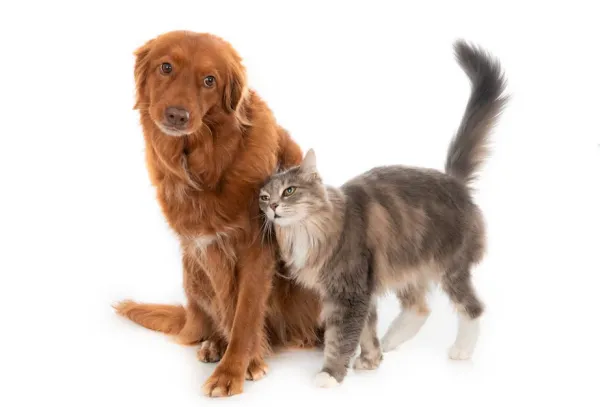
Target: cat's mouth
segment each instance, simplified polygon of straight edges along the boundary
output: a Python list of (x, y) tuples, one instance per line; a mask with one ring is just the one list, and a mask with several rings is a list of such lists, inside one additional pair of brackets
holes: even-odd
[(281, 217), (281, 216), (275, 213), (274, 215), (274, 219), (282, 218)]

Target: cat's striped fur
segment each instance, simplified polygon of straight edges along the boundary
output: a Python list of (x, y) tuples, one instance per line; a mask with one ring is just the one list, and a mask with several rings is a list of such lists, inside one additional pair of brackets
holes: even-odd
[(394, 321), (383, 339), (383, 350), (390, 350), (415, 335), (429, 314), (425, 293), (431, 282), (439, 283), (459, 311), (459, 329), (456, 341), (450, 352), (450, 358), (468, 359), (475, 348), (483, 306), (471, 285), (471, 267), (482, 259), (485, 248), (485, 227), (481, 211), (471, 198), (469, 186), (487, 153), (486, 147), (490, 131), (507, 100), (503, 95), (505, 83), (499, 63), (481, 49), (459, 41), (454, 45), (458, 61), (471, 80), (472, 90), (461, 124), (449, 147), (445, 174), (435, 170), (395, 166), (375, 168), (349, 181), (340, 188), (325, 186), (318, 175), (314, 151), (309, 151), (301, 165), (273, 176), (261, 190), (261, 208), (274, 225), (282, 256), (288, 264), (291, 275), (301, 284), (316, 290), (323, 296), (325, 316), (325, 363), (318, 377), (319, 384), (325, 386), (341, 382), (359, 342), (361, 351), (354, 368), (371, 369), (379, 365), (382, 355), (375, 329), (377, 317), (375, 302), (378, 295), (390, 290), (396, 293), (402, 305), (402, 312)]

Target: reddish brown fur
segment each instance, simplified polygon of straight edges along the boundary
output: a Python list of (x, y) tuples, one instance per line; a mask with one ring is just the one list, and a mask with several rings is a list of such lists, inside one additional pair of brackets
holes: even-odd
[[(126, 301), (115, 306), (118, 312), (139, 324), (154, 330), (176, 335), (179, 342), (189, 344), (211, 339), (216, 344), (227, 343), (227, 347), (220, 363), (204, 386), (205, 393), (212, 396), (230, 395), (242, 392), (244, 378), (258, 379), (267, 371), (263, 359), (271, 346), (313, 346), (317, 341), (316, 327), (321, 305), (314, 295), (276, 275), (276, 248), (261, 237), (257, 197), (260, 186), (279, 166), (288, 167), (302, 161), (301, 150), (277, 123), (267, 105), (253, 92), (247, 90), (245, 72), (239, 56), (229, 44), (214, 35), (187, 32), (170, 32), (150, 41), (136, 51), (135, 77), (137, 90), (136, 108), (140, 113), (146, 146), (146, 160), (150, 177), (157, 190), (157, 197), (167, 221), (180, 238), (183, 254), (184, 286), (188, 302), (187, 307), (138, 303)], [(167, 136), (158, 126), (163, 124), (164, 110), (170, 106), (184, 107), (191, 115), (185, 135)], [(160, 72), (162, 62), (171, 62), (174, 71), (167, 76)], [(216, 85), (210, 89), (202, 85), (207, 74), (216, 77)], [(206, 244), (208, 235), (215, 237), (211, 244)]]

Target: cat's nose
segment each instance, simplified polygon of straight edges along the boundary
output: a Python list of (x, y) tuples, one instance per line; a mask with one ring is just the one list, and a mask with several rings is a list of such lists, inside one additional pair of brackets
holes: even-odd
[(280, 204), (273, 202), (275, 203), (272, 203), (269, 205), (274, 212), (276, 209), (279, 205)]

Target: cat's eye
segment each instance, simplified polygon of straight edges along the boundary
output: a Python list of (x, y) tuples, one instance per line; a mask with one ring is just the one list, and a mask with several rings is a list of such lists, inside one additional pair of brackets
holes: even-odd
[(293, 195), (296, 190), (296, 187), (291, 186), (291, 187), (286, 188), (283, 193), (284, 198), (285, 197), (288, 197), (292, 195)]
[(260, 198), (261, 201), (265, 202), (269, 201), (269, 196), (267, 195), (261, 195)]
[(173, 68), (171, 64), (166, 62), (161, 64), (160, 69), (161, 73), (165, 75), (169, 75), (172, 71)]

